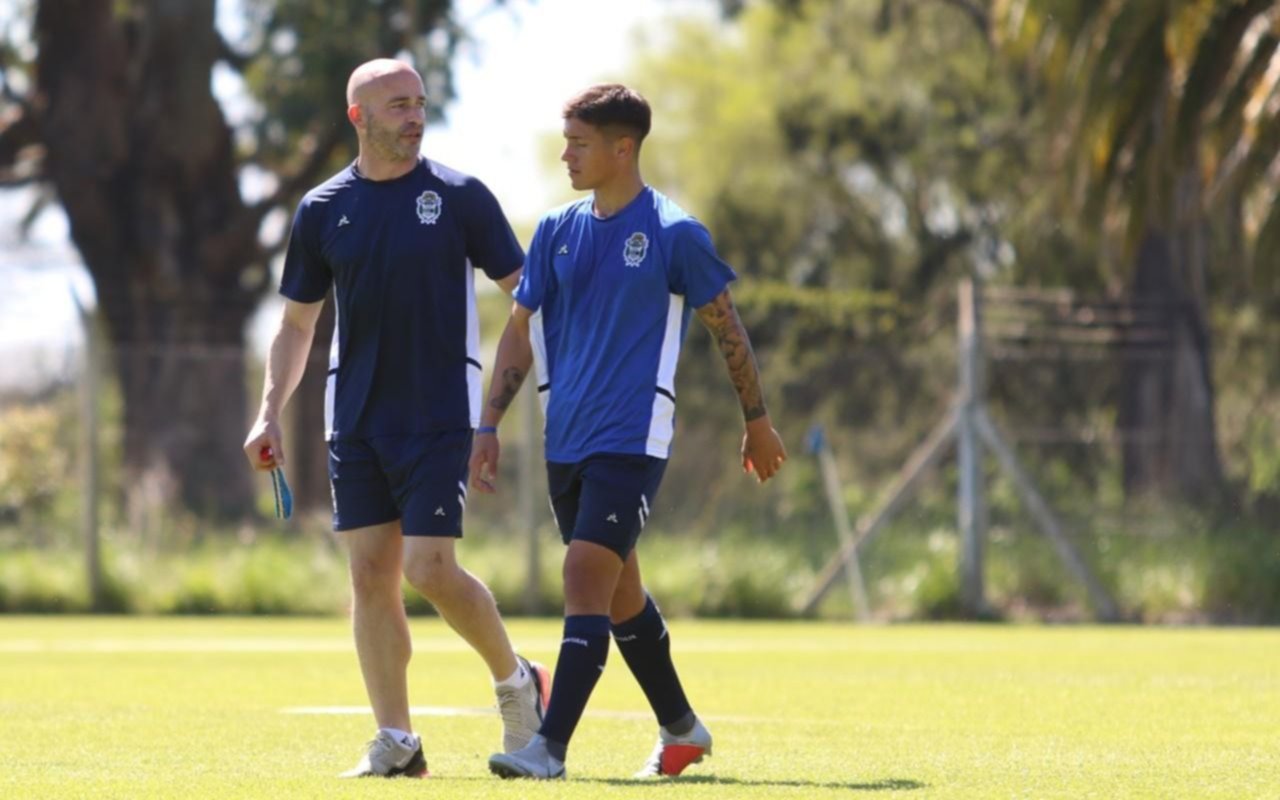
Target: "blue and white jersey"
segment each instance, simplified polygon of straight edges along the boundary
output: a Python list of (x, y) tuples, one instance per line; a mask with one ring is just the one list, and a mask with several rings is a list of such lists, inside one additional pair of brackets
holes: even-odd
[(331, 440), (414, 434), (478, 426), (481, 403), (481, 371), (474, 268), (481, 268), (492, 280), (508, 276), (522, 264), (523, 252), (494, 195), (478, 180), (421, 157), (417, 166), (408, 174), (389, 181), (369, 181), (350, 166), (305, 195), (295, 215), (279, 292), (304, 304), (322, 300), (333, 285), (337, 320), (331, 347), (326, 392), (326, 437)]
[(668, 458), (674, 431), (676, 365), (691, 311), (715, 299), (737, 275), (718, 256), (704, 226), (663, 195), (647, 186), (629, 205), (606, 220), (594, 216), (590, 197), (550, 212), (538, 224), (514, 299), (532, 312), (531, 329), (539, 389), (545, 413), (546, 459), (571, 464), (597, 453), (637, 454)]

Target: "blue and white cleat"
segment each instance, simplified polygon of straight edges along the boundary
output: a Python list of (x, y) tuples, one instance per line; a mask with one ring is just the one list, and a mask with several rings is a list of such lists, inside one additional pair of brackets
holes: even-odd
[(490, 771), (502, 778), (527, 778), (541, 780), (551, 780), (564, 779), (566, 774), (564, 763), (547, 752), (545, 737), (535, 734), (527, 746), (513, 753), (493, 754), (489, 760)]

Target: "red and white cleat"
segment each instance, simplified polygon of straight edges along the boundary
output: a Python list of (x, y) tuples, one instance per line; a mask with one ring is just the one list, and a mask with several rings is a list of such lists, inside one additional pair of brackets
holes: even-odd
[(660, 728), (659, 739), (652, 753), (642, 769), (634, 776), (638, 778), (671, 777), (680, 775), (689, 765), (700, 762), (712, 753), (712, 736), (699, 719), (695, 719), (694, 727), (685, 734), (678, 736), (669, 733), (666, 729)]

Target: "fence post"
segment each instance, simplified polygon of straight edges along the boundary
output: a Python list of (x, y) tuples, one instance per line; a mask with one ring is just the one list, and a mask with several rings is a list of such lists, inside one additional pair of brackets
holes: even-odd
[(826, 495), (842, 553), (848, 553), (844, 565), (853, 612), (856, 620), (866, 622), (870, 620), (870, 609), (863, 577), (861, 572), (854, 533), (848, 519), (848, 510), (844, 498), (836, 461), (822, 427), (815, 424), (809, 435), (810, 448), (816, 455)]
[(73, 291), (73, 299), (77, 307), (84, 337), (84, 364), (79, 388), (81, 425), (80, 459), (81, 507), (81, 532), (84, 548), (86, 578), (91, 610), (102, 611), (104, 604), (104, 584), (102, 570), (98, 510), (100, 471), (98, 440), (99, 420), (98, 411), (100, 346), (94, 312), (87, 310)]
[(958, 495), (958, 522), (961, 538), (959, 557), (961, 605), (967, 617), (976, 617), (985, 614), (983, 555), (986, 521), (986, 508), (983, 485), (982, 448), (977, 428), (977, 416), (981, 408), (983, 395), (982, 376), (981, 305), (980, 289), (971, 278), (960, 283), (958, 298), (958, 322), (960, 405), (957, 433), (957, 449), (959, 480)]

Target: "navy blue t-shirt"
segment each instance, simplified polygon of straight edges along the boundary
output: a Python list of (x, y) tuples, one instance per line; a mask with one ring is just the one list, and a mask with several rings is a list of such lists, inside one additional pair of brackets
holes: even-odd
[(598, 219), (590, 197), (547, 213), (536, 229), (514, 300), (536, 313), (531, 321), (531, 336), (546, 421), (546, 457), (551, 462), (575, 463), (597, 453), (636, 454), (668, 459), (674, 431), (675, 379), (678, 356), (691, 311), (712, 301), (737, 275), (717, 254), (705, 227), (661, 193), (648, 187), (613, 217)]
[(480, 181), (422, 157), (408, 174), (388, 181), (372, 181), (359, 174), (353, 164), (305, 195), (295, 215), (279, 292), (286, 297), (305, 304), (322, 300), (333, 285), (337, 312), (326, 389), (326, 437), (332, 440), (421, 433), (478, 426), (481, 403), (478, 320), (475, 303), (475, 267), (496, 281), (509, 275), (522, 265), (523, 252), (495, 197)]

